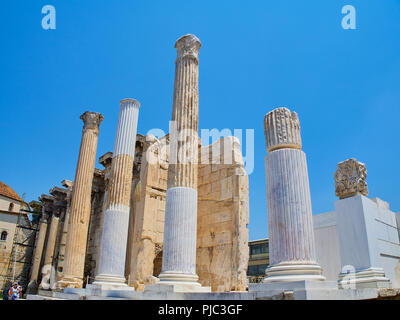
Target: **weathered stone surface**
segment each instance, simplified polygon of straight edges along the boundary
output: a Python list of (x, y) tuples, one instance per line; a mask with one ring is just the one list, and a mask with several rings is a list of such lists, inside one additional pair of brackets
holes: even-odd
[(44, 258), (44, 264), (42, 268), (42, 280), (40, 288), (48, 289), (50, 284), (50, 273), (52, 272), (54, 252), (56, 243), (56, 240), (59, 222), (59, 217), (53, 214), (51, 221), (50, 228), (48, 235), (47, 240), (46, 250)]
[(175, 129), (170, 135), (168, 179), (168, 187), (166, 199), (165, 220), (163, 247), (162, 270), (159, 284), (173, 284), (180, 282), (193, 286), (197, 286), (196, 263), (197, 186), (198, 172), (198, 108), (199, 95), (198, 84), (198, 55), (201, 45), (200, 41), (196, 36), (189, 34), (178, 39), (176, 43), (177, 53), (172, 118)]
[(282, 107), (273, 110), (267, 114), (264, 118), (264, 129), (266, 144), (267, 151), (270, 152), (277, 149), (284, 148), (288, 148), (301, 149), (302, 144), (301, 139), (300, 128), (300, 124), (298, 116), (296, 112), (291, 112), (288, 108)]
[(43, 211), (42, 216), (39, 223), (39, 231), (36, 237), (35, 246), (32, 259), (32, 265), (30, 273), (30, 278), (27, 290), (27, 293), (36, 292), (39, 284), (38, 282), (40, 266), (41, 261), (45, 242), (48, 225), (48, 220), (47, 222), (48, 217), (45, 213), (45, 206), (43, 206)]
[(130, 273), (129, 277), (136, 290), (144, 290), (144, 285), (147, 278), (151, 276), (158, 276), (161, 270), (157, 270), (155, 265), (157, 257), (161, 257), (164, 231), (164, 223), (168, 167), (168, 149), (166, 148), (168, 135), (159, 140), (148, 137), (145, 138), (141, 147), (138, 151), (136, 157), (140, 163), (140, 175), (136, 177), (136, 186), (134, 191), (133, 202), (131, 213), (133, 217), (133, 235), (129, 246), (131, 251), (130, 258)]
[(367, 172), (365, 164), (360, 162), (353, 158), (338, 163), (338, 168), (334, 175), (335, 183), (335, 191), (336, 195), (341, 199), (347, 198), (359, 194), (366, 196), (368, 194), (367, 181), (366, 183)]
[(179, 187), (187, 187), (197, 189), (197, 167), (198, 133), (199, 92), (198, 83), (199, 73), (198, 58), (199, 50), (201, 46), (200, 40), (194, 35), (189, 34), (178, 39), (175, 46), (177, 53), (173, 103), (172, 120), (176, 128), (170, 133), (170, 165), (168, 171), (168, 188)]
[[(199, 280), (202, 285), (210, 285), (214, 291), (242, 290), (246, 288), (246, 275), (248, 259), (248, 233), (247, 229), (248, 219), (248, 178), (243, 169), (243, 162), (238, 141), (230, 137), (222, 139), (215, 144), (199, 149), (199, 153), (207, 154), (207, 157), (218, 157), (221, 161), (200, 165), (198, 175), (199, 186), (198, 197), (198, 204), (196, 269), (199, 274)], [(141, 159), (140, 175), (134, 192), (133, 205), (134, 209), (131, 213), (134, 221), (133, 234), (130, 244), (130, 283), (138, 291), (144, 290), (146, 281), (150, 276), (158, 276), (161, 270), (167, 183), (168, 157), (168, 135), (159, 140), (148, 137), (143, 145), (144, 151), (139, 152), (136, 159)], [(213, 241), (209, 236), (208, 228), (214, 228), (213, 224), (210, 220), (218, 224), (220, 232)], [(225, 244), (219, 244), (219, 237), (229, 238)], [(216, 252), (210, 259), (209, 250)], [(229, 151), (224, 152), (224, 145), (229, 146)], [(223, 285), (219, 278), (223, 278), (227, 282)], [(221, 261), (224, 261), (224, 267), (220, 267)], [(231, 153), (231, 158), (225, 155)], [(211, 193), (212, 184), (214, 189)]]
[(64, 287), (82, 287), (83, 283), (85, 255), (86, 249), (88, 230), (90, 216), (92, 183), (95, 166), (95, 161), (100, 123), (104, 119), (101, 114), (93, 112), (86, 112), (80, 117), (84, 122), (83, 134), (73, 189), (69, 227), (67, 237), (64, 266), (63, 275), (63, 279), (58, 282), (59, 286)]
[(232, 157), (232, 153), (241, 154), (239, 142), (236, 138), (226, 137), (211, 145), (201, 148), (202, 159), (210, 158), (215, 164), (200, 164), (199, 169), (199, 180), (197, 234), (197, 272), (199, 276), (199, 282), (204, 286), (211, 286), (212, 290), (222, 292), (247, 290), (247, 268), (249, 255), (247, 226), (249, 219), (248, 177), (244, 169), (242, 158)]
[(91, 206), (89, 227), (86, 252), (84, 270), (84, 281), (91, 283), (95, 278), (99, 265), (101, 241), (103, 230), (105, 210), (107, 199), (107, 186), (111, 168), (107, 168), (102, 170), (96, 168), (94, 173), (92, 187)]

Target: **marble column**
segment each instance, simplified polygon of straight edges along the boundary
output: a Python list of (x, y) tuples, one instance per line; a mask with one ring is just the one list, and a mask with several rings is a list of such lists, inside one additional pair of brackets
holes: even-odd
[(199, 61), (198, 57), (201, 44), (200, 40), (194, 35), (189, 34), (178, 39), (175, 46), (177, 53), (173, 102), (172, 122), (175, 132), (170, 132), (170, 146), (165, 218), (162, 266), (162, 271), (159, 277), (159, 284), (188, 285), (193, 289), (201, 286), (198, 282), (198, 277), (196, 273), (196, 245), (197, 223), (197, 163), (199, 142), (198, 135), (199, 91), (198, 87), (199, 67)]
[(296, 113), (284, 108), (277, 108), (266, 115), (264, 119), (264, 125), (267, 153), (265, 161), (267, 200), (270, 256), (270, 266), (266, 271), (267, 277), (263, 279), (263, 283), (276, 282), (283, 282), (309, 280), (324, 280), (321, 268), (316, 261), (311, 201), (306, 156), (302, 149), (299, 120)]
[(45, 212), (45, 208), (43, 206), (42, 216), (39, 223), (39, 231), (38, 235), (36, 239), (35, 247), (33, 255), (31, 271), (29, 285), (28, 283), (27, 293), (35, 293), (38, 287), (38, 280), (40, 265), (42, 257), (43, 250), (45, 242), (48, 225), (48, 216)]
[(116, 133), (114, 149), (108, 190), (106, 211), (104, 217), (104, 224), (101, 242), (100, 259), (98, 273), (93, 284), (113, 289), (127, 286), (125, 276), (126, 251), (128, 235), (133, 163), (135, 150), (138, 116), (140, 106), (139, 102), (133, 99), (123, 99), (120, 104), (119, 118)]
[(53, 261), (54, 251), (55, 246), (56, 242), (56, 238), (59, 224), (59, 216), (57, 216), (53, 214), (51, 221), (51, 223), (47, 242), (46, 251), (44, 259), (44, 265), (50, 264), (51, 265)]
[(65, 211), (63, 227), (60, 240), (58, 257), (57, 266), (57, 280), (63, 279), (62, 278), (65, 256), (65, 250), (66, 246), (67, 236), (69, 225), (69, 221), (71, 206), (71, 199), (73, 184), (73, 182), (68, 180), (63, 180), (62, 183), (63, 186), (66, 187), (67, 193), (65, 200), (66, 200), (66, 207)]
[(56, 243), (56, 239), (59, 223), (59, 217), (53, 213), (51, 220), (50, 228), (48, 234), (46, 248), (42, 270), (42, 276), (43, 274), (42, 281), (40, 287), (41, 288), (49, 289), (48, 288), (48, 281), (51, 279), (45, 276), (49, 274), (53, 271), (52, 270), (54, 251)]
[(67, 238), (69, 223), (70, 212), (70, 208), (67, 208), (65, 214), (62, 232), (60, 242), (59, 254), (57, 266), (57, 278), (62, 278), (63, 269), (65, 257), (65, 251)]
[(65, 258), (63, 272), (63, 278), (58, 282), (58, 286), (62, 288), (64, 287), (81, 288), (83, 284), (84, 265), (89, 222), (90, 217), (92, 182), (94, 173), (97, 147), (100, 123), (104, 119), (100, 113), (86, 111), (81, 117), (84, 123), (82, 138), (78, 161), (72, 194), (69, 227), (65, 251)]

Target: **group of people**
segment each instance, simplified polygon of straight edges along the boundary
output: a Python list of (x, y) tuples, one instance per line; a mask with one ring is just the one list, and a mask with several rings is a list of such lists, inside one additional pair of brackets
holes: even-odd
[(12, 286), (10, 287), (6, 287), (3, 291), (3, 300), (17, 300), (21, 298), (22, 298), (22, 287), (21, 282), (14, 282)]

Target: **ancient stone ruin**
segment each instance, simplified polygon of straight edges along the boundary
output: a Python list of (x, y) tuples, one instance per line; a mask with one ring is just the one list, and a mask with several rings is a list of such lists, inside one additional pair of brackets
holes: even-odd
[(75, 180), (62, 182), (63, 187), (54, 187), (40, 198), (43, 208), (33, 256), (28, 293), (29, 299), (187, 299), (371, 299), (398, 295), (400, 290), (400, 215), (391, 211), (388, 203), (377, 198), (367, 199), (366, 166), (353, 158), (339, 163), (335, 175), (335, 191), (338, 198), (334, 211), (313, 216), (306, 155), (302, 148), (300, 121), (297, 113), (285, 107), (275, 108), (264, 116), (264, 130), (266, 146), (265, 169), (270, 261), (262, 283), (249, 284), (246, 275), (249, 258), (248, 236), (249, 208), (249, 180), (245, 170), (240, 144), (237, 138), (228, 136), (203, 146), (199, 137), (199, 57), (201, 42), (196, 36), (189, 34), (178, 39), (175, 45), (177, 52), (170, 133), (161, 137), (137, 133), (140, 123), (140, 103), (134, 99), (123, 99), (120, 104), (113, 151), (102, 155), (98, 160), (104, 169), (95, 168), (98, 137), (103, 115), (87, 111), (81, 117), (84, 123)]

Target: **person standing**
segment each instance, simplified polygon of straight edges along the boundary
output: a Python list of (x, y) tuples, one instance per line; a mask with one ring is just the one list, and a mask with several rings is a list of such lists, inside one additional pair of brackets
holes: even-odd
[(7, 284), (4, 290), (3, 291), (3, 300), (9, 300), (9, 293), (10, 287), (8, 283)]
[(10, 288), (8, 293), (10, 301), (11, 300), (16, 300), (20, 298), (20, 296), (21, 288), (19, 287), (17, 282), (14, 282), (12, 287)]

